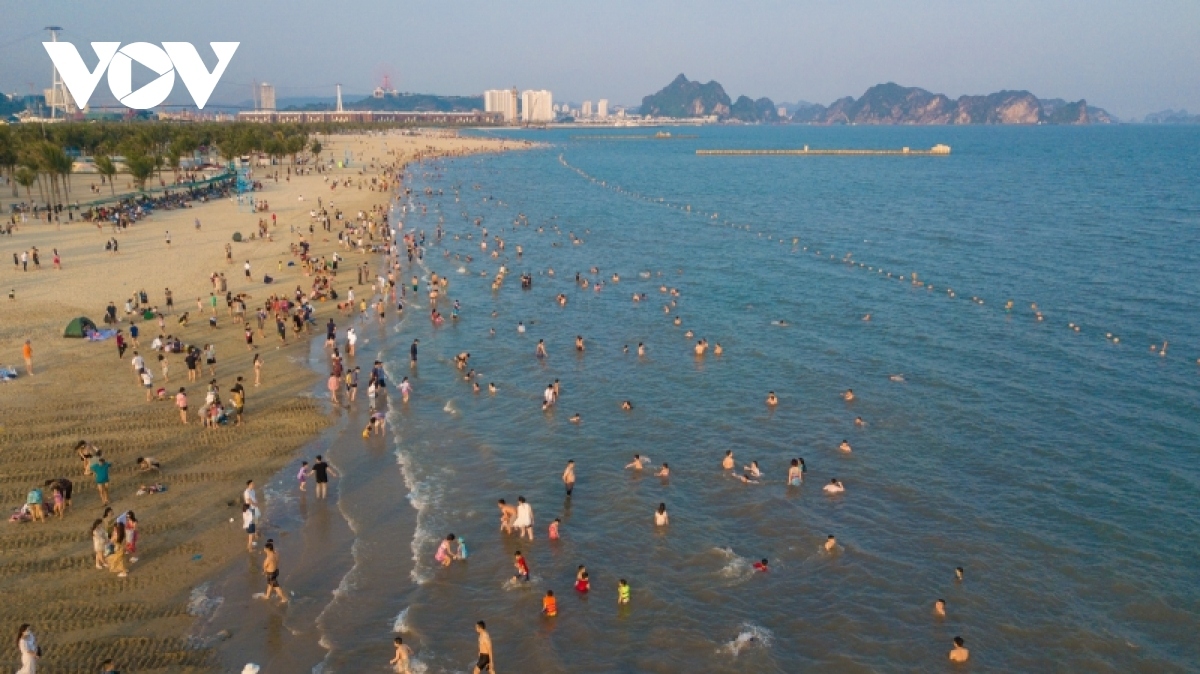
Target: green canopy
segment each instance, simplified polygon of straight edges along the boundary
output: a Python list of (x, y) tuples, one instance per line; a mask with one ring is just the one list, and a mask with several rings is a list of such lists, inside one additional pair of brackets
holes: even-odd
[(84, 338), (89, 330), (97, 330), (97, 326), (89, 318), (80, 316), (74, 319), (68, 324), (64, 331), (64, 337), (69, 338)]

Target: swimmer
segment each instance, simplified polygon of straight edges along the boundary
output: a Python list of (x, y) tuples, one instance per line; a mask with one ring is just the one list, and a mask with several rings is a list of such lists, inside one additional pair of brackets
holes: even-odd
[(964, 568), (960, 566), (955, 568), (955, 572), (956, 576), (956, 580), (960, 582), (964, 580)]
[(873, 316), (869, 313), (864, 315), (862, 319), (863, 321), (867, 321), (869, 322)]
[(578, 352), (583, 352), (585, 349), (584, 340), (581, 336), (577, 336), (575, 340), (575, 347)]
[(799, 486), (803, 480), (803, 473), (800, 467), (799, 459), (792, 459), (788, 472), (787, 481), (788, 486)]
[(856, 417), (854, 422), (857, 427), (863, 427), (867, 424), (866, 423), (861, 417)]
[(590, 588), (590, 581), (588, 571), (582, 571), (577, 574), (577, 579), (575, 584), (575, 588), (577, 592), (585, 594), (589, 592)]
[(409, 667), (409, 663), (412, 652), (408, 646), (403, 644), (403, 639), (400, 637), (395, 637), (393, 642), (395, 649), (394, 656), (389, 662), (393, 667), (394, 672), (398, 674), (406, 674), (410, 671)]
[(512, 523), (517, 514), (517, 509), (510, 505), (508, 505), (504, 499), (498, 499), (498, 507), (500, 511), (500, 523), (502, 531), (507, 534), (512, 534)]
[(946, 612), (945, 608), (946, 604), (944, 599), (939, 598), (935, 601), (933, 609), (935, 615), (942, 618), (946, 617)]
[(643, 343), (639, 343), (637, 349), (637, 355), (640, 357), (644, 357), (646, 353), (646, 349)]
[(633, 407), (630, 401), (627, 400), (622, 402), (621, 406), (622, 410), (631, 411)]
[(844, 439), (839, 446), (840, 451), (847, 453), (851, 453), (852, 449), (849, 443)]
[(630, 601), (630, 587), (626, 579), (623, 578), (619, 580), (618, 591), (618, 604), (628, 604)]
[(958, 663), (968, 662), (969, 656), (969, 650), (964, 647), (964, 639), (960, 636), (956, 636), (953, 641), (954, 646), (953, 647), (949, 654), (950, 661)]
[(722, 461), (721, 465), (724, 470), (731, 470), (735, 467), (735, 462), (732, 450), (727, 450), (725, 456)]
[(655, 513), (655, 522), (656, 526), (665, 526), (669, 524), (669, 517), (666, 508), (665, 503), (660, 503), (656, 512)]
[(675, 326), (680, 326), (681, 324), (681, 318), (677, 316), (674, 320), (673, 322)]
[(493, 383), (489, 383), (488, 388), (488, 393), (494, 395), (497, 391), (496, 385)]
[(843, 493), (845, 489), (844, 485), (838, 480), (832, 477), (830, 483), (824, 486), (823, 491), (829, 494), (834, 494)]
[(828, 552), (835, 552), (837, 545), (836, 539), (834, 535), (830, 534), (827, 538), (827, 540), (824, 545), (824, 550)]
[(664, 462), (660, 470), (654, 474), (655, 477), (665, 478), (669, 477), (670, 472), (668, 464)]
[(547, 590), (546, 594), (543, 600), (543, 605), (542, 614), (548, 617), (555, 617), (557, 614), (557, 605), (553, 590)]
[(723, 349), (720, 343), (716, 343), (714, 347), (714, 355), (719, 356), (723, 354)]
[(648, 463), (649, 459), (643, 457), (639, 454), (635, 454), (632, 462), (626, 465), (624, 469), (628, 469), (632, 468), (636, 471), (642, 471), (644, 467), (643, 463)]
[(853, 389), (847, 389), (842, 395), (843, 399), (848, 402), (852, 401), (856, 399), (856, 397), (852, 390)]
[(561, 518), (557, 518), (548, 526), (548, 536), (550, 540), (556, 540), (560, 539), (559, 529), (561, 525)]
[(769, 572), (768, 559), (764, 558), (759, 562), (754, 562), (753, 567), (756, 571), (763, 572)]
[(541, 359), (546, 358), (547, 354), (546, 349), (544, 344), (544, 340), (539, 339), (535, 352), (536, 358)]
[(581, 423), (581, 415), (577, 413), (569, 418), (570, 423), (574, 423), (576, 424)]
[(778, 404), (778, 399), (776, 395), (773, 391), (770, 391), (766, 399), (766, 404), (773, 407)]

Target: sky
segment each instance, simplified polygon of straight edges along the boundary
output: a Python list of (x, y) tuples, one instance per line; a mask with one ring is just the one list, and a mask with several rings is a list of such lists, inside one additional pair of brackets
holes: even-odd
[[(587, 0), (444, 0), (440, 2), (401, 0), (174, 1), (0, 0), (0, 91), (24, 94), (50, 86), (51, 62), (41, 43), (46, 25), (62, 26), (61, 40), (76, 44), (89, 67), (95, 64), (89, 41), (193, 42), (210, 68), (216, 63), (207, 41), (237, 41), (242, 43), (211, 98), (213, 104), (249, 101), (253, 81), (276, 84), (277, 97), (330, 96), (339, 82), (348, 96), (368, 93), (388, 74), (394, 89), (427, 93), (475, 95), (492, 88), (550, 89), (556, 101), (608, 100), (633, 107), (681, 73), (694, 80), (720, 82), (731, 96), (771, 97), (776, 102), (810, 101), (826, 104), (845, 95), (859, 96), (873, 84), (891, 81), (953, 96), (1025, 88), (1043, 98), (1085, 99), (1125, 119), (1169, 108), (1200, 112), (1200, 0)], [(169, 102), (190, 102), (179, 81)], [(110, 96), (102, 79), (95, 100)]]

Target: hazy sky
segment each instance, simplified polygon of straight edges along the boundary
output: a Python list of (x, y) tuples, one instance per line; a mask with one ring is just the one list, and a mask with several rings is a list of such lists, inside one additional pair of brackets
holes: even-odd
[[(1125, 118), (1179, 106), (1200, 113), (1200, 0), (737, 0), (573, 0), (543, 1), (452, 0), (417, 2), (398, 0), (179, 1), (0, 0), (0, 90), (24, 93), (49, 85), (51, 63), (41, 44), (44, 26), (58, 24), (92, 66), (91, 41), (193, 41), (210, 66), (215, 63), (206, 41), (241, 41), (240, 47), (212, 99), (215, 104), (249, 100), (252, 80), (272, 82), (279, 97), (332, 95), (334, 83), (342, 83), (347, 93), (367, 93), (389, 73), (394, 87), (407, 91), (465, 95), (500, 87), (549, 88), (557, 100), (607, 99), (632, 106), (682, 72), (692, 79), (721, 81), (730, 95), (768, 96), (778, 102), (802, 99), (826, 104), (845, 95), (859, 96), (869, 85), (890, 81), (955, 96), (1025, 88), (1043, 98), (1085, 99)], [(189, 101), (181, 83), (177, 81), (173, 101)], [(108, 96), (104, 80), (96, 92)]]

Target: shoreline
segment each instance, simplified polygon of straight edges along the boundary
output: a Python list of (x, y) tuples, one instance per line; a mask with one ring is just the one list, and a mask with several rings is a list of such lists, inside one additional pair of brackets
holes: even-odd
[[(9, 273), (15, 296), (0, 338), (20, 376), (0, 389), (15, 400), (0, 431), (3, 447), (0, 487), (11, 507), (42, 481), (65, 476), (74, 482), (74, 503), (62, 520), (13, 524), (0, 530), (0, 544), (6, 549), (3, 584), (14, 601), (0, 610), (12, 623), (31, 622), (45, 651), (44, 668), (89, 670), (110, 656), (119, 668), (140, 671), (220, 671), (219, 656), (210, 646), (185, 638), (196, 631), (198, 618), (214, 608), (196, 588), (217, 586), (245, 555), (245, 538), (233, 506), (247, 478), (281, 474), (295, 457), (348, 426), (329, 417), (306, 357), (298, 358), (294, 339), (280, 350), (269, 334), (255, 345), (265, 361), (263, 386), (257, 388), (239, 326), (218, 310), (218, 330), (205, 326), (203, 310), (187, 328), (176, 325), (175, 317), (194, 308), (189, 297), (208, 293), (207, 274), (215, 269), (225, 272), (232, 292), (249, 291), (248, 314), (268, 295), (312, 282), (288, 265), (288, 229), (308, 225), (310, 204), (298, 196), (322, 194), (350, 216), (394, 195), (392, 179), (387, 192), (363, 187), (372, 175), (395, 176), (399, 166), (421, 156), (457, 155), (519, 147), (519, 143), (457, 137), (350, 134), (329, 137), (330, 152), (356, 151), (355, 167), (302, 176), (281, 165), (255, 171), (279, 171), (278, 182), (263, 175), (264, 189), (252, 196), (272, 202), (269, 212), (247, 214), (226, 198), (154, 215), (121, 233), (120, 256), (101, 251), (112, 233), (78, 221), (60, 229), (29, 223), (5, 241), (15, 250), (41, 249), (42, 270)], [(170, 402), (146, 402), (129, 366), (130, 352), (118, 359), (113, 338), (98, 343), (61, 339), (63, 324), (83, 314), (99, 323), (105, 301), (117, 304), (143, 287), (161, 305), (162, 283), (175, 290), (175, 309), (163, 329), (197, 345), (209, 340), (219, 348), (215, 376), (226, 390), (238, 374), (248, 383), (246, 424), (208, 429), (182, 425)], [(112, 504), (116, 513), (136, 509), (140, 524), (139, 561), (124, 579), (93, 568), (87, 528), (102, 508), (95, 488), (71, 449), (80, 437), (96, 444), (113, 465)], [(194, 400), (210, 376), (207, 366), (195, 382), (188, 382), (182, 359), (172, 354), (169, 381), (164, 382), (147, 343), (160, 329), (142, 320), (141, 350), (159, 388), (187, 387)], [(232, 231), (253, 231), (253, 220), (279, 215), (273, 238), (235, 244), (236, 263), (249, 258), (256, 275), (243, 281), (235, 264), (226, 264), (220, 251)], [(365, 259), (336, 245), (337, 221), (329, 234), (319, 230), (312, 241), (314, 257), (339, 252), (347, 264)], [(163, 463), (162, 474), (140, 475), (133, 466), (135, 456), (152, 456)], [(25, 338), (34, 344), (34, 377), (26, 376), (19, 354)], [(133, 496), (141, 482), (166, 484), (166, 493)], [(330, 301), (313, 314), (319, 322), (336, 313)], [(331, 196), (322, 178), (349, 181)], [(62, 252), (63, 271), (49, 265), (51, 248)], [(271, 288), (253, 281), (266, 270), (277, 279)], [(258, 485), (270, 514), (270, 486)], [(192, 219), (203, 220), (203, 229), (192, 229)], [(121, 329), (130, 327), (118, 307)], [(174, 247), (163, 238), (171, 230)]]

